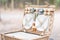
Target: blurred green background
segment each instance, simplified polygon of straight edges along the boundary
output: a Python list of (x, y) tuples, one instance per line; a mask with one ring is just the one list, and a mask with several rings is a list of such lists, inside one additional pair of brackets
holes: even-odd
[(23, 7), (27, 4), (40, 5), (45, 5), (44, 1), (45, 2), (46, 1), (51, 5), (56, 5), (56, 8), (60, 8), (60, 0), (0, 0), (0, 8), (4, 7), (2, 8), (6, 7), (4, 8), (25, 8)]

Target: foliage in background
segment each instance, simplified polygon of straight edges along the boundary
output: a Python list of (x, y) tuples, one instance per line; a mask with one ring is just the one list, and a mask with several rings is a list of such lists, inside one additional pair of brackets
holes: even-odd
[(0, 3), (4, 3), (3, 4), (7, 2), (7, 0), (0, 0)]
[(49, 0), (50, 4), (54, 4), (54, 0)]
[(60, 9), (60, 0), (56, 0), (55, 3), (56, 7), (58, 8), (59, 7)]
[[(13, 4), (18, 6), (18, 4), (21, 2), (22, 3), (22, 6), (24, 4), (25, 5), (25, 3), (24, 2), (32, 3), (35, 4), (35, 2), (37, 2), (36, 0), (30, 0), (28, 1), (28, 0), (14, 0), (15, 4)], [(57, 8), (60, 7), (60, 0), (39, 0), (40, 1), (40, 3), (43, 3), (43, 1), (48, 1), (50, 4), (55, 4)], [(8, 5), (11, 2), (11, 0), (0, 0), (0, 5), (2, 5), (5, 6), (6, 2)], [(23, 2), (23, 1), (25, 1)], [(30, 2), (30, 1), (32, 1)]]

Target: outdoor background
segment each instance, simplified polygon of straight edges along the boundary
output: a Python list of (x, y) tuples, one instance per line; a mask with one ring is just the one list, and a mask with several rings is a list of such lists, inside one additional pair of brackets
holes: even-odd
[(58, 7), (59, 6), (60, 7), (59, 3), (60, 5), (60, 0), (5, 0), (0, 0), (0, 8), (12, 8), (16, 9), (19, 8), (24, 8), (26, 4), (30, 4), (39, 5), (44, 5), (45, 3), (45, 1), (47, 1), (51, 6), (53, 4), (57, 6)]
[[(45, 2), (46, 1), (51, 5), (55, 5), (56, 6), (56, 10), (54, 16), (54, 22), (52, 32), (50, 38), (50, 40), (60, 40), (60, 0), (0, 0), (0, 35), (2, 33), (14, 31), (17, 31), (21, 29), (23, 16), (24, 12), (25, 5), (28, 5), (26, 4), (31, 5), (29, 4), (36, 5), (45, 5), (44, 1)], [(7, 21), (6, 22), (6, 20), (7, 20)]]

